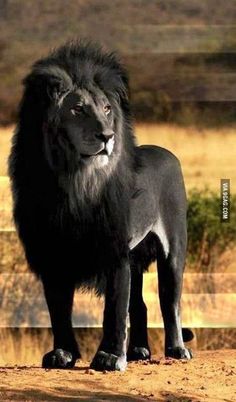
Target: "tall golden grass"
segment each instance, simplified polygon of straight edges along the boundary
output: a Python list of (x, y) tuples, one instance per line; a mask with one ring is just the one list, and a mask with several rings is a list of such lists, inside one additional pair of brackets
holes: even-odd
[(139, 144), (155, 144), (168, 149), (174, 153), (180, 160), (182, 166), (187, 192), (193, 188), (204, 189), (206, 185), (211, 190), (219, 192), (220, 178), (231, 178), (231, 189), (232, 193), (236, 193), (236, 169), (234, 168), (236, 155), (236, 127), (215, 129), (202, 129), (195, 127), (179, 127), (174, 125), (140, 124), (135, 127)]

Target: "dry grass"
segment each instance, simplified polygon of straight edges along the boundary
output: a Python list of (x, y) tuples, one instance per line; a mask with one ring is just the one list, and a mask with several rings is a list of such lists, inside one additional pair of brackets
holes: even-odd
[(0, 131), (0, 176), (3, 176), (7, 174), (7, 160), (10, 150), (11, 138), (13, 133), (14, 127), (2, 128), (1, 126)]
[(154, 144), (162, 146), (170, 150), (180, 159), (182, 166), (187, 190), (194, 188), (202, 189), (206, 186), (215, 191), (219, 192), (220, 178), (231, 178), (231, 191), (236, 193), (236, 170), (232, 168), (235, 166), (236, 150), (236, 143), (235, 128), (213, 129), (199, 129), (195, 127), (183, 128), (172, 125), (139, 124), (136, 129), (138, 139), (140, 144)]
[[(236, 151), (235, 128), (207, 129), (199, 129), (195, 127), (184, 128), (173, 125), (161, 124), (163, 125), (151, 124), (137, 124), (136, 131), (139, 144), (154, 144), (162, 146), (168, 149), (178, 156), (181, 162), (185, 179), (186, 187), (188, 191), (195, 187), (201, 189), (207, 186), (212, 190), (219, 192), (220, 178), (231, 178), (231, 191), (236, 194), (236, 171), (233, 167), (235, 163)], [(7, 175), (7, 158), (10, 148), (10, 141), (14, 128), (0, 128), (0, 175)]]
[[(0, 366), (23, 365), (41, 365), (42, 356), (52, 348), (53, 339), (51, 329), (47, 328), (0, 328), (1, 353), (0, 356)], [(193, 330), (195, 337), (193, 341), (188, 344), (193, 350), (207, 350), (236, 348), (236, 343), (235, 338), (236, 332), (236, 328), (195, 328)], [(91, 360), (101, 340), (102, 332), (102, 328), (74, 328), (76, 338), (79, 344), (83, 359), (87, 359)], [(149, 344), (153, 354), (157, 354), (162, 355), (164, 348), (164, 332), (163, 328), (148, 328)]]

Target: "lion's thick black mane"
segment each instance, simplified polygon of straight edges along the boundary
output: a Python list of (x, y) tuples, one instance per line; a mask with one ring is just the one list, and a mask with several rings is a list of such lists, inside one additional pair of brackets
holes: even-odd
[[(128, 254), (129, 205), (135, 186), (135, 175), (140, 166), (135, 151), (135, 143), (128, 97), (129, 91), (127, 74), (116, 56), (112, 53), (105, 52), (98, 46), (90, 43), (70, 42), (54, 51), (47, 57), (35, 63), (30, 73), (24, 80), (25, 89), (19, 111), (18, 126), (14, 137), (9, 165), (9, 173), (11, 178), (14, 197), (14, 216), (30, 267), (39, 276), (46, 275), (54, 277), (66, 274), (74, 279), (79, 286), (100, 288), (100, 284), (106, 276), (108, 270), (114, 269), (120, 265), (120, 259)], [(80, 197), (80, 175), (66, 177), (66, 187), (62, 188), (45, 162), (42, 144), (42, 125), (50, 103), (49, 99), (55, 95), (46, 84), (48, 78), (58, 85), (58, 91), (62, 93), (72, 87), (88, 87), (92, 81), (102, 89), (108, 98), (115, 97), (120, 106), (121, 116), (115, 117), (122, 120), (122, 138), (123, 144), (116, 167), (108, 177), (97, 195), (96, 202)]]

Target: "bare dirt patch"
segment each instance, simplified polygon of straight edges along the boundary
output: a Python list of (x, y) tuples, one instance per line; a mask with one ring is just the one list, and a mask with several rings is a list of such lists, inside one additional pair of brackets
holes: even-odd
[(0, 368), (1, 383), (0, 388), (0, 401), (61, 401), (65, 402), (70, 401), (160, 401), (172, 402), (176, 401), (187, 402), (195, 402), (199, 401), (210, 402), (222, 401), (229, 402), (236, 401), (236, 350), (223, 350), (219, 351), (198, 352), (193, 360), (188, 362), (170, 360), (155, 356), (151, 362), (144, 362), (130, 363), (125, 373), (114, 372), (99, 373), (89, 369), (89, 363), (85, 361), (78, 362), (74, 370), (47, 370), (32, 366), (24, 366), (4, 367)]

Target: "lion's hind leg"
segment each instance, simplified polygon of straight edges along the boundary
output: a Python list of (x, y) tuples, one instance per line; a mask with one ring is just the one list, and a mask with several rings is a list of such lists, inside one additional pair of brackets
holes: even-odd
[(192, 359), (192, 354), (191, 350), (185, 347), (183, 337), (181, 322), (181, 310), (180, 303), (182, 290), (183, 276), (185, 262), (187, 238), (186, 233), (185, 219), (178, 219), (177, 215), (175, 219), (174, 216), (168, 226), (171, 230), (171, 236), (169, 236), (163, 224), (157, 228), (156, 232), (159, 242), (157, 257), (158, 271), (158, 283), (160, 304), (164, 323), (165, 335), (165, 356), (180, 359)]
[(146, 360), (150, 359), (151, 354), (150, 349), (148, 344), (147, 321), (147, 308), (143, 299), (142, 293), (143, 281), (143, 272), (140, 272), (140, 268), (132, 267), (131, 274), (131, 288), (129, 309), (130, 323), (130, 334), (129, 345), (128, 349), (127, 356), (128, 361)]

